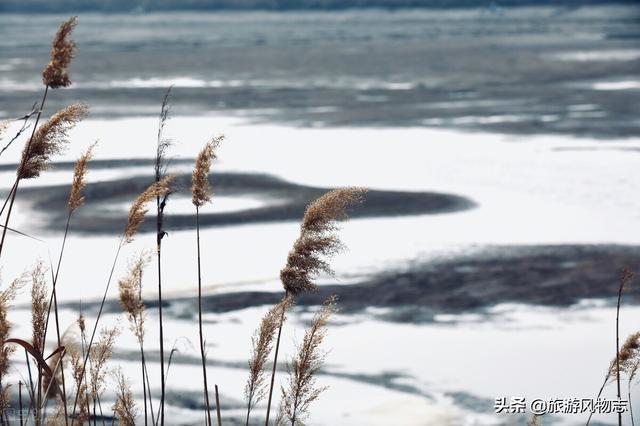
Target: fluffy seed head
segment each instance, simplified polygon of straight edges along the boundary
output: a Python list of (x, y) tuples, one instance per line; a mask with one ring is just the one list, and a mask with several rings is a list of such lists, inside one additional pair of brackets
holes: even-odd
[(90, 387), (89, 391), (94, 399), (98, 399), (104, 390), (106, 373), (106, 364), (111, 356), (115, 339), (119, 333), (118, 327), (101, 330), (100, 337), (97, 343), (91, 349), (89, 354), (90, 362), (90, 378), (89, 383)]
[(127, 315), (132, 330), (141, 344), (144, 337), (144, 330), (145, 308), (141, 295), (141, 285), (143, 270), (149, 263), (151, 259), (149, 253), (143, 251), (130, 265), (127, 275), (119, 281), (119, 298), (120, 304)]
[(86, 186), (86, 180), (87, 166), (93, 155), (93, 150), (98, 142), (96, 142), (89, 147), (80, 157), (77, 161), (74, 167), (74, 174), (69, 198), (68, 205), (69, 212), (73, 212), (84, 203), (84, 197), (81, 193), (83, 188)]
[(251, 359), (249, 361), (249, 378), (245, 387), (245, 397), (247, 401), (249, 411), (265, 397), (267, 389), (266, 386), (266, 372), (264, 368), (272, 349), (275, 332), (282, 321), (284, 321), (284, 315), (292, 303), (292, 297), (288, 296), (271, 308), (263, 318), (259, 328), (254, 334), (251, 339), (252, 345)]
[[(7, 317), (11, 302), (13, 301), (19, 291), (26, 283), (28, 275), (24, 274), (12, 282), (6, 289), (0, 292), (0, 383), (9, 370), (9, 358), (15, 350), (14, 345), (6, 345), (5, 343), (9, 336), (12, 326)], [(3, 394), (8, 397), (8, 391), (3, 388)]]
[(32, 319), (32, 345), (41, 352), (44, 348), (44, 343), (43, 339), (46, 320), (47, 309), (48, 303), (47, 296), (45, 274), (46, 268), (41, 260), (34, 267), (31, 272), (30, 277), (32, 284), (31, 297)]
[(196, 207), (200, 207), (211, 200), (210, 186), (209, 184), (208, 177), (212, 161), (217, 158), (216, 153), (217, 148), (224, 138), (222, 135), (211, 139), (203, 148), (197, 156), (195, 166), (192, 175), (192, 202)]
[[(627, 337), (627, 338), (620, 348), (618, 357), (620, 372), (635, 375), (636, 365), (640, 359), (640, 332), (635, 332)], [(617, 371), (618, 363), (615, 356), (610, 365), (607, 376), (613, 379), (617, 378)]]
[(337, 311), (335, 296), (331, 296), (324, 303), (320, 310), (314, 317), (310, 326), (306, 331), (302, 343), (298, 348), (298, 352), (291, 365), (289, 371), (288, 389), (282, 388), (282, 400), (277, 424), (281, 424), (284, 418), (287, 424), (296, 425), (303, 425), (308, 414), (310, 404), (317, 399), (326, 387), (317, 387), (315, 378), (324, 361), (325, 354), (320, 347), (326, 335), (326, 325), (329, 317)]
[(52, 88), (68, 87), (71, 83), (67, 69), (74, 55), (75, 43), (70, 37), (71, 33), (77, 24), (77, 16), (73, 16), (61, 24), (53, 40), (50, 54), (51, 59), (44, 69), (42, 75), (44, 84)]
[(116, 371), (117, 387), (117, 398), (112, 410), (118, 420), (118, 425), (123, 426), (135, 426), (135, 421), (137, 413), (137, 410), (133, 395), (128, 382), (121, 370)]
[(153, 200), (157, 197), (161, 197), (170, 191), (170, 185), (172, 178), (169, 176), (165, 176), (160, 180), (152, 184), (136, 198), (131, 207), (129, 212), (127, 225), (124, 234), (124, 243), (130, 243), (133, 239), (148, 210), (146, 204)]
[(17, 174), (20, 179), (26, 179), (38, 177), (42, 171), (46, 169), (52, 156), (62, 151), (65, 146), (68, 142), (68, 133), (72, 127), (87, 114), (88, 109), (85, 105), (79, 104), (73, 104), (59, 111), (37, 129), (32, 139), (23, 150), (21, 163), (17, 170)]
[(333, 190), (323, 195), (308, 206), (303, 217), (300, 234), (288, 256), (286, 266), (280, 271), (280, 277), (286, 291), (290, 294), (295, 295), (302, 292), (313, 291), (317, 288), (313, 281), (320, 272), (331, 273), (331, 268), (325, 259), (339, 252), (343, 246), (335, 232), (337, 228), (337, 222), (347, 219), (347, 208), (362, 201), (366, 189), (354, 187)]
[(630, 270), (626, 268), (625, 268), (620, 272), (620, 276), (619, 280), (620, 284), (623, 289), (626, 289), (633, 280), (634, 278), (634, 273)]

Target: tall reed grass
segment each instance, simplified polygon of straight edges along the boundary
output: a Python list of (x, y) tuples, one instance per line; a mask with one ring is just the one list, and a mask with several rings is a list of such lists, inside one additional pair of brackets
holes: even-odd
[[(89, 326), (82, 310), (63, 334), (57, 296), (61, 269), (68, 237), (73, 231), (73, 214), (85, 204), (84, 190), (96, 144), (91, 145), (76, 162), (69, 192), (65, 228), (57, 263), (48, 267), (41, 261), (0, 292), (0, 424), (11, 424), (9, 417), (11, 383), (6, 379), (16, 347), (24, 349), (29, 381), (17, 381), (21, 425), (62, 425), (107, 424), (132, 425), (140, 423), (140, 410), (126, 376), (120, 369), (113, 370), (109, 365), (120, 326), (100, 325), (121, 251), (134, 240), (154, 200), (156, 205), (156, 248), (159, 327), (160, 389), (154, 400), (145, 346), (146, 326), (146, 309), (143, 294), (143, 274), (151, 259), (149, 252), (143, 252), (131, 261), (126, 275), (118, 280), (118, 301), (139, 347), (143, 421), (145, 425), (164, 425), (168, 374), (175, 348), (171, 352), (165, 366), (162, 284), (162, 242), (166, 235), (165, 208), (169, 197), (175, 190), (168, 168), (167, 152), (173, 142), (164, 134), (169, 115), (170, 88), (166, 93), (161, 108), (154, 166), (154, 180), (133, 201), (113, 258), (93, 325)], [(317, 290), (313, 280), (321, 273), (332, 273), (327, 259), (343, 248), (337, 233), (337, 222), (347, 219), (347, 209), (362, 200), (364, 188), (347, 188), (331, 191), (309, 205), (302, 219), (301, 231), (280, 274), (284, 290), (283, 299), (267, 311), (251, 341), (251, 350), (248, 365), (249, 376), (245, 389), (247, 426), (258, 404), (269, 395), (265, 421), (268, 425), (283, 324), (296, 296), (301, 293)], [(16, 178), (0, 213), (5, 215), (0, 244), (0, 257), (6, 246), (8, 231), (22, 233), (9, 227), (20, 181), (38, 177), (69, 144), (69, 132), (89, 111), (85, 105), (73, 104), (56, 112), (41, 125), (40, 121), (50, 90), (71, 86), (71, 79), (68, 70), (75, 53), (75, 43), (70, 37), (78, 18), (73, 17), (62, 23), (53, 40), (50, 60), (42, 72), (44, 91), (38, 108), (23, 117), (24, 123), (14, 138), (6, 145), (5, 150), (32, 124), (32, 132), (25, 144), (16, 172)], [(314, 318), (290, 367), (289, 387), (283, 391), (277, 422), (298, 425), (308, 416), (310, 402), (316, 400), (323, 388), (314, 384), (324, 356), (321, 348), (329, 316), (336, 311), (336, 298), (329, 298)], [(203, 294), (201, 257), (200, 210), (213, 199), (210, 183), (211, 167), (223, 137), (216, 137), (209, 141), (197, 156), (192, 176), (192, 202), (195, 208), (196, 252), (198, 287), (198, 334), (203, 378), (204, 424), (211, 426), (213, 416), (207, 370), (206, 336), (203, 326)], [(31, 311), (32, 334), (29, 340), (11, 337), (12, 328), (8, 316), (11, 302), (27, 283), (31, 288)], [(114, 384), (115, 403), (109, 407), (103, 404), (104, 394), (109, 388), (109, 376)], [(52, 320), (55, 324), (55, 346), (47, 355), (47, 333)], [(216, 416), (219, 426), (223, 419), (218, 386), (214, 384)], [(266, 364), (275, 347), (275, 353), (270, 379)], [(7, 127), (3, 122), (0, 126), (0, 140), (6, 133)], [(28, 395), (23, 399), (23, 387)]]

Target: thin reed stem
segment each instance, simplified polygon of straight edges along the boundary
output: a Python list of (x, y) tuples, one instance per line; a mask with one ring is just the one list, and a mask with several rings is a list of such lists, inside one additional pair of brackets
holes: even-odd
[(215, 391), (216, 405), (217, 418), (218, 426), (221, 426), (222, 422), (221, 421), (221, 411), (219, 397), (218, 386), (216, 383), (215, 387)]
[(31, 412), (31, 408), (33, 407), (34, 411), (34, 418), (36, 414), (34, 400), (35, 395), (35, 391), (33, 383), (33, 379), (32, 375), (30, 362), (27, 350), (25, 348), (25, 358), (27, 365), (29, 379), (30, 389), (30, 399), (29, 412)]
[[(619, 317), (622, 294), (622, 292), (625, 284), (624, 280), (621, 280), (618, 293), (617, 305), (616, 316), (616, 371), (617, 393), (617, 397), (619, 401), (621, 398), (620, 362), (619, 327)], [(618, 412), (618, 426), (622, 426), (622, 412)]]
[(628, 382), (628, 401), (630, 413), (631, 422), (632, 426), (635, 426), (634, 418), (633, 413), (632, 403), (631, 396), (631, 390), (632, 380), (631, 378)]
[(147, 389), (149, 394), (149, 406), (151, 414), (152, 425), (155, 426), (157, 425), (157, 423), (153, 407), (153, 398), (151, 392), (151, 388), (150, 384), (148, 371), (147, 366), (145, 361), (144, 364), (144, 369), (146, 380)]
[[(62, 346), (62, 343), (60, 331), (58, 307), (57, 300), (57, 285), (60, 268), (66, 244), (70, 224), (70, 220), (73, 212), (70, 210), (67, 217), (63, 239), (58, 261), (53, 279), (52, 291), (48, 305), (47, 313), (42, 341), (42, 352), (44, 352), (44, 347), (46, 343), (46, 339), (52, 303), (53, 301), (57, 343), (58, 347)], [(68, 412), (66, 394), (66, 387), (64, 371), (64, 363), (61, 363), (62, 393), (63, 404), (65, 423), (68, 426)]]
[(22, 381), (19, 381), (19, 416), (20, 426), (23, 426), (23, 415), (22, 410), (23, 412), (22, 392), (22, 388), (23, 384)]
[(198, 310), (199, 330), (200, 348), (203, 374), (204, 388), (204, 395), (206, 411), (207, 425), (212, 426), (211, 417), (211, 412), (209, 400), (207, 377), (206, 360), (202, 321), (202, 291), (201, 268), (200, 232), (199, 215), (199, 206), (196, 206), (196, 224), (197, 246), (197, 259), (198, 281)]
[(93, 343), (104, 306), (115, 268), (120, 252), (124, 244), (125, 239), (124, 235), (119, 242), (117, 251), (112, 265), (107, 283), (100, 306), (89, 343), (86, 351), (83, 357), (83, 366), (81, 372), (72, 412), (72, 426), (74, 425), (80, 388), (81, 379), (85, 376), (86, 368)]
[[(159, 320), (160, 358), (161, 376), (161, 388), (160, 411), (160, 425), (164, 426), (164, 412), (165, 390), (164, 354), (164, 332), (163, 327), (162, 304), (162, 290), (161, 267), (161, 237), (158, 235), (157, 244), (157, 260), (158, 282)], [(160, 223), (158, 220), (158, 229), (162, 229)], [(158, 213), (160, 209), (159, 204), (159, 196), (158, 199)]]
[[(1, 239), (0, 240), (0, 257), (1, 257), (4, 246), (7, 228), (15, 200), (18, 189), (20, 178), (20, 176), (18, 175), (15, 182), (13, 191), (10, 200), (7, 215), (5, 221)], [(47, 85), (44, 92), (43, 96), (33, 129), (26, 150), (28, 151), (32, 143), (42, 112), (48, 94), (49, 86)], [(24, 166), (24, 162), (26, 157), (22, 157), (20, 169)]]
[[(285, 310), (283, 307), (281, 314), (280, 320), (279, 322), (278, 333), (276, 341), (275, 352), (270, 383), (266, 416), (265, 422), (265, 426), (269, 425), (270, 412), (272, 400), (272, 396), (274, 387), (275, 377), (277, 367), (277, 363), (279, 351), (279, 346), (281, 337), (281, 333), (284, 321), (285, 315)], [(289, 296), (288, 291), (285, 291), (285, 299)]]

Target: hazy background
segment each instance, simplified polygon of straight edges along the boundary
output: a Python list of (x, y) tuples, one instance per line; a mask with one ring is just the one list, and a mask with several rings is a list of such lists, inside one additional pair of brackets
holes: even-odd
[[(11, 119), (26, 113), (42, 94), (41, 74), (56, 27), (71, 13), (78, 13), (77, 54), (71, 67), (72, 87), (49, 92), (44, 116), (75, 100), (90, 104), (91, 115), (74, 130), (70, 147), (40, 179), (22, 184), (12, 226), (44, 240), (40, 242), (10, 234), (2, 272), (5, 282), (41, 258), (57, 257), (74, 159), (95, 140), (100, 141), (90, 170), (86, 204), (74, 217), (59, 281), (64, 324), (71, 324), (80, 307), (90, 316), (95, 313), (131, 200), (152, 180), (158, 115), (165, 90), (173, 85), (168, 135), (174, 140), (171, 169), (183, 189), (168, 202), (168, 238), (163, 246), (165, 290), (168, 297), (166, 343), (180, 348), (168, 382), (168, 411), (172, 424), (201, 424), (201, 397), (196, 346), (194, 213), (187, 192), (194, 155), (212, 134), (226, 134), (210, 180), (215, 191), (214, 202), (202, 209), (206, 327), (211, 379), (221, 387), (223, 416), (232, 425), (244, 418), (242, 395), (250, 337), (261, 316), (281, 295), (278, 273), (293, 242), (305, 204), (333, 186), (364, 185), (372, 190), (340, 233), (349, 249), (335, 259), (336, 277), (321, 277), (319, 294), (300, 299), (283, 334), (285, 361), (318, 303), (331, 292), (340, 295), (342, 312), (332, 324), (326, 345), (331, 351), (319, 381), (331, 387), (312, 408), (311, 425), (525, 425), (530, 415), (495, 415), (495, 397), (594, 398), (613, 353), (616, 285), (620, 267), (637, 268), (640, 216), (638, 157), (640, 150), (640, 8), (634, 2), (408, 1), (49, 2), (0, 0), (0, 119)], [(113, 361), (126, 369), (138, 393), (136, 343), (124, 329)], [(145, 275), (145, 293), (149, 306), (149, 358), (158, 369), (153, 270)], [(0, 156), (0, 185), (5, 193), (11, 185), (24, 136)], [(120, 260), (116, 274), (124, 274), (127, 257), (154, 246), (152, 218)], [(638, 293), (632, 288), (626, 296), (622, 324), (623, 335), (636, 330)], [(584, 425), (585, 414), (545, 416), (545, 424)], [(19, 336), (29, 336), (28, 313), (23, 304), (13, 314)], [(105, 323), (116, 323), (120, 307), (112, 302)], [(615, 416), (598, 416), (600, 424), (615, 424)], [(16, 359), (16, 378), (26, 367)]]

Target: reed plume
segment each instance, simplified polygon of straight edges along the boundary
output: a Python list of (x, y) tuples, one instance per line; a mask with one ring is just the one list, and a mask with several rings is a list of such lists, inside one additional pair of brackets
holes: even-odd
[(146, 252), (142, 252), (130, 265), (127, 275), (119, 281), (119, 301), (123, 310), (127, 315), (131, 330), (134, 334), (140, 344), (144, 339), (144, 331), (145, 307), (141, 295), (141, 278), (144, 270), (151, 260), (150, 255)]
[(31, 311), (32, 333), (32, 345), (42, 353), (42, 349), (44, 346), (43, 337), (46, 320), (47, 300), (46, 282), (45, 277), (46, 268), (41, 260), (36, 264), (30, 274), (32, 286), (31, 293)]
[(169, 175), (159, 181), (153, 183), (135, 199), (129, 211), (127, 223), (124, 234), (124, 244), (132, 242), (140, 225), (144, 220), (145, 216), (148, 212), (146, 205), (154, 199), (154, 198), (163, 196), (170, 191), (170, 184), (172, 179)]
[(96, 403), (100, 398), (105, 389), (105, 380), (107, 372), (106, 368), (106, 364), (111, 356), (115, 339), (119, 333), (118, 326), (101, 330), (99, 339), (95, 346), (89, 352), (90, 365), (89, 382), (89, 390), (93, 403), (94, 418), (96, 411)]
[(542, 416), (537, 414), (535, 414), (530, 421), (529, 421), (527, 426), (542, 426), (542, 422), (541, 420)]
[(112, 408), (115, 416), (118, 421), (118, 426), (135, 426), (135, 421), (137, 414), (137, 410), (133, 396), (128, 382), (121, 370), (116, 372), (117, 386), (117, 396), (116, 401)]
[(77, 16), (73, 16), (61, 24), (53, 40), (50, 55), (50, 61), (45, 67), (42, 73), (43, 83), (48, 87), (53, 88), (68, 87), (71, 83), (67, 69), (74, 56), (75, 45), (74, 41), (70, 39), (70, 35), (77, 24)]
[(8, 320), (7, 316), (11, 303), (15, 298), (18, 292), (26, 284), (26, 275), (24, 274), (12, 282), (6, 289), (0, 292), (0, 418), (5, 419), (5, 411), (9, 406), (9, 386), (3, 381), (9, 369), (9, 359), (15, 350), (15, 346), (6, 344), (13, 325)]
[(281, 319), (292, 303), (292, 296), (287, 296), (269, 310), (264, 316), (259, 327), (255, 332), (251, 339), (252, 346), (251, 357), (248, 363), (249, 369), (249, 377), (245, 389), (245, 398), (247, 402), (247, 410), (246, 425), (249, 425), (250, 414), (252, 409), (266, 396), (267, 390), (267, 372), (264, 367), (273, 348), (275, 333), (281, 321)]
[(82, 191), (86, 185), (86, 178), (88, 162), (93, 158), (93, 151), (97, 143), (96, 141), (82, 154), (75, 164), (74, 169), (74, 173), (68, 203), (68, 209), (71, 214), (73, 212), (83, 204), (85, 199), (82, 193)]
[[(127, 275), (119, 281), (119, 298), (120, 304), (127, 315), (128, 320), (130, 324), (130, 328), (136, 337), (140, 348), (144, 403), (145, 425), (148, 421), (147, 404), (146, 366), (144, 350), (144, 333), (145, 307), (142, 298), (142, 277), (144, 268), (150, 263), (150, 255), (146, 252), (142, 252), (131, 264)], [(153, 408), (152, 410), (152, 419), (153, 417)]]
[(286, 292), (294, 296), (302, 292), (315, 291), (317, 287), (313, 281), (320, 272), (331, 273), (331, 268), (325, 258), (333, 255), (340, 251), (342, 245), (339, 239), (335, 234), (338, 222), (347, 219), (347, 208), (362, 201), (365, 188), (339, 188), (323, 195), (308, 206), (305, 212), (301, 226), (300, 234), (288, 256), (286, 266), (280, 271), (280, 277)]
[(53, 416), (48, 416), (45, 422), (45, 426), (60, 426), (65, 425), (67, 420), (64, 411), (63, 402), (59, 401), (54, 412)]
[(211, 200), (211, 193), (208, 178), (212, 161), (216, 158), (216, 150), (223, 137), (218, 137), (210, 140), (203, 148), (197, 156), (194, 169), (192, 173), (192, 202), (196, 209), (196, 236), (198, 285), (198, 310), (199, 338), (203, 376), (204, 395), (207, 423), (208, 426), (212, 425), (206, 365), (206, 357), (202, 321), (202, 283), (201, 266), (200, 243), (200, 235), (199, 212), (200, 207)]
[(324, 303), (321, 309), (314, 317), (310, 326), (306, 331), (302, 343), (298, 348), (298, 352), (291, 365), (288, 389), (282, 388), (282, 398), (280, 409), (279, 420), (276, 424), (288, 424), (292, 426), (303, 425), (308, 416), (310, 404), (317, 399), (326, 388), (317, 386), (315, 377), (323, 364), (325, 357), (325, 353), (319, 349), (326, 335), (326, 325), (329, 317), (337, 311), (335, 296), (330, 296)]
[[(32, 346), (42, 355), (44, 351), (44, 347), (45, 343), (43, 339), (46, 321), (47, 301), (47, 296), (45, 275), (46, 269), (42, 261), (38, 261), (30, 273), (30, 278), (32, 286), (31, 293), (31, 312), (32, 334)], [(35, 420), (37, 426), (41, 423), (42, 379), (43, 375), (41, 366), (37, 363), (37, 378), (38, 382), (36, 402), (36, 415)]]
[[(357, 187), (351, 187), (332, 190), (312, 202), (307, 208), (304, 214), (299, 235), (288, 255), (286, 265), (280, 272), (280, 278), (285, 291), (285, 296), (294, 296), (302, 292), (314, 291), (318, 288), (313, 281), (321, 272), (332, 273), (331, 267), (325, 259), (339, 252), (343, 246), (336, 232), (338, 228), (338, 222), (348, 219), (347, 208), (362, 202), (366, 189)], [(278, 328), (275, 351), (268, 397), (265, 426), (269, 425), (270, 412), (279, 352), (279, 347), (284, 317), (283, 312)]]
[(211, 139), (203, 148), (199, 153), (196, 159), (195, 166), (192, 175), (192, 202), (194, 206), (199, 207), (203, 206), (206, 203), (211, 201), (211, 192), (208, 177), (212, 161), (217, 158), (216, 154), (216, 150), (221, 142), (224, 140), (224, 136), (219, 136)]
[(640, 357), (640, 332), (635, 332), (628, 336), (627, 338), (620, 348), (618, 356), (613, 358), (610, 364), (609, 369), (606, 376), (611, 380), (615, 379), (619, 368), (620, 373), (631, 373), (636, 362)]
[(18, 168), (17, 173), (19, 179), (28, 179), (38, 177), (42, 171), (49, 167), (49, 163), (52, 156), (61, 152), (68, 142), (68, 132), (88, 113), (88, 108), (82, 104), (73, 104), (62, 109), (56, 113), (46, 122), (37, 129), (30, 143), (23, 150), (21, 162)]

